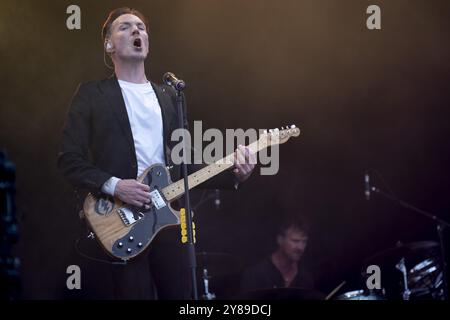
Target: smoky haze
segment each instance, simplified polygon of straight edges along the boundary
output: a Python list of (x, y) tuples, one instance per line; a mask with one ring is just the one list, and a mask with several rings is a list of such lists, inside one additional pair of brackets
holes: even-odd
[[(387, 1), (380, 3), (383, 29), (371, 31), (366, 28), (366, 9), (373, 1), (348, 0), (218, 1), (172, 1), (129, 1), (125, 4), (142, 12), (149, 18), (150, 52), (146, 67), (148, 78), (160, 84), (164, 72), (171, 71), (188, 83), (186, 93), (190, 123), (201, 119), (204, 128), (274, 128), (294, 124), (302, 130), (302, 135), (280, 146), (280, 170), (276, 176), (254, 176), (237, 191), (222, 191), (219, 210), (208, 200), (196, 210), (198, 250), (229, 253), (247, 264), (255, 262), (273, 249), (276, 224), (286, 212), (301, 212), (310, 218), (313, 228), (305, 255), (315, 271), (321, 291), (327, 292), (344, 280), (357, 277), (363, 259), (396, 243), (435, 239), (433, 223), (376, 195), (369, 202), (364, 199), (364, 171), (375, 168), (399, 197), (445, 218), (450, 218), (449, 120), (450, 46), (450, 3), (446, 1)], [(112, 72), (103, 63), (101, 25), (110, 10), (120, 6), (116, 1), (76, 1), (81, 10), (81, 30), (67, 30), (66, 25), (68, 1), (15, 1), (5, 0), (0, 9), (1, 73), (0, 145), (17, 167), (17, 213), (19, 217), (20, 240), (14, 249), (22, 262), (23, 297), (28, 298), (60, 299), (65, 297), (66, 267), (74, 262), (73, 243), (84, 231), (71, 189), (55, 168), (61, 130), (72, 95), (80, 82), (109, 77)], [(192, 193), (194, 204), (201, 198), (202, 190)], [(380, 178), (374, 178), (379, 187), (387, 187)]]

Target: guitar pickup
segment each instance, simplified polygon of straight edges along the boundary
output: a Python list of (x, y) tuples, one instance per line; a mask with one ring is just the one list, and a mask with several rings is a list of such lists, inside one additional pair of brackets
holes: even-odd
[(152, 203), (155, 207), (158, 210), (166, 206), (166, 203), (157, 189), (154, 190), (150, 192), (150, 196)]

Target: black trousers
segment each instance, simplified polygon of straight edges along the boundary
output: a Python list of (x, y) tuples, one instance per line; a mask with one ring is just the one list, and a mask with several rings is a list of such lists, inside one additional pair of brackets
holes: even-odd
[[(81, 239), (78, 246), (77, 254), (82, 276), (82, 287), (77, 294), (76, 298), (85, 299), (130, 300), (176, 300), (191, 299), (190, 274), (187, 265), (186, 249), (180, 242), (180, 234), (179, 227), (171, 227), (160, 232), (146, 251), (125, 264), (118, 263), (106, 254), (95, 239)], [(84, 257), (88, 256), (94, 259)]]

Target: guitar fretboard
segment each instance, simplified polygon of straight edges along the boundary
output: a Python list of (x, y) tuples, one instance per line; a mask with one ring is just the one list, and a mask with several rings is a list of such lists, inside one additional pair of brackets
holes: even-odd
[[(234, 153), (232, 153), (214, 163), (207, 166), (188, 176), (188, 184), (189, 190), (206, 181), (224, 171), (230, 168), (234, 165)], [(176, 182), (162, 189), (162, 192), (167, 200), (169, 202), (182, 196), (185, 192), (184, 185), (184, 181), (185, 180), (181, 179)], [(268, 142), (264, 139), (260, 139), (252, 143), (248, 146), (251, 152), (255, 154), (268, 146)]]

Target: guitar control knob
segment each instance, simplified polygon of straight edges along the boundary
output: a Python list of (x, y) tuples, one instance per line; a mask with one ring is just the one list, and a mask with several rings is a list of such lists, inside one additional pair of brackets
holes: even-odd
[(140, 248), (143, 246), (142, 242), (139, 242), (138, 245), (139, 249)]
[(131, 237), (130, 235), (129, 240), (131, 243), (134, 239), (134, 237), (132, 236)]
[(119, 248), (123, 247), (123, 243), (121, 242), (119, 242), (118, 245)]
[(132, 251), (132, 249), (130, 248), (129, 249), (128, 247), (127, 252), (129, 255)]

